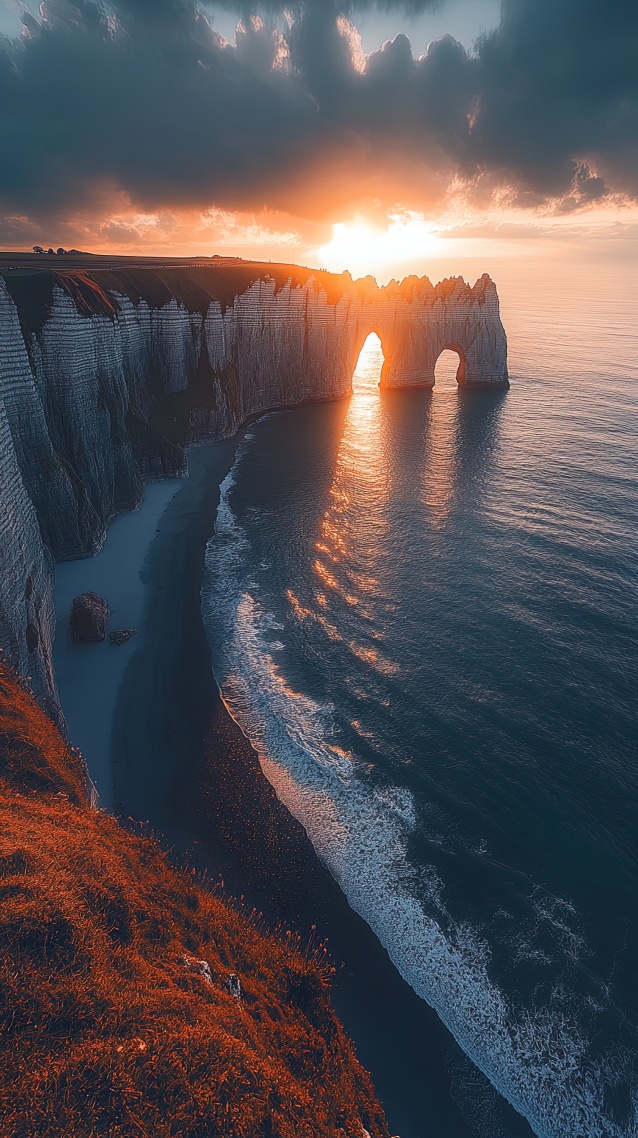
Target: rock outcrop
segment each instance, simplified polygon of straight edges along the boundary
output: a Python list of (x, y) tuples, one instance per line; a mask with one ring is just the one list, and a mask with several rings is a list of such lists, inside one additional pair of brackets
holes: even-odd
[(87, 592), (74, 598), (71, 609), (69, 624), (70, 633), (74, 640), (89, 642), (102, 642), (105, 638), (110, 612), (108, 602), (97, 594), (92, 592)]
[(92, 555), (101, 547), (110, 518), (140, 503), (146, 479), (185, 472), (184, 444), (229, 436), (250, 417), (269, 409), (343, 397), (348, 393), (360, 349), (371, 330), (380, 336), (385, 357), (382, 385), (432, 387), (437, 357), (447, 347), (459, 352), (458, 382), (467, 387), (507, 387), (507, 350), (495, 285), (484, 275), (472, 288), (458, 278), (433, 286), (427, 278), (410, 278), (380, 289), (375, 282), (287, 266), (213, 262), (186, 267), (141, 267), (120, 261), (108, 270), (8, 271), (0, 279), (0, 522), (3, 536), (0, 551), (0, 647), (22, 677), (30, 676), (36, 693), (55, 709), (55, 688), (50, 662), (52, 607), (52, 561)]
[(137, 633), (137, 629), (119, 629), (109, 632), (109, 641), (110, 645), (118, 647), (128, 642)]

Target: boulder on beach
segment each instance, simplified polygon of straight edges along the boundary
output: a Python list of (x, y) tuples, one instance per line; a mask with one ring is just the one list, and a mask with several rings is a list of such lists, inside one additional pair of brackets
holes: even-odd
[(72, 603), (69, 627), (73, 639), (81, 641), (96, 642), (104, 640), (110, 613), (108, 602), (97, 594), (92, 592), (87, 592), (74, 598)]
[(130, 638), (136, 634), (137, 629), (117, 629), (119, 630), (114, 630), (109, 633), (109, 643), (114, 646), (119, 646), (127, 642)]

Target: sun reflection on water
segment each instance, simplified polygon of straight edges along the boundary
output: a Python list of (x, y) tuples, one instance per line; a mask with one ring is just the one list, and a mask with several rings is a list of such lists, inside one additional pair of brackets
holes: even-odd
[(430, 405), (426, 448), (421, 484), (422, 503), (427, 507), (431, 526), (436, 529), (442, 527), (447, 521), (455, 499), (456, 423), (456, 412), (458, 408), (458, 388), (456, 377), (459, 361), (457, 353), (447, 350), (442, 353), (437, 362), (435, 370), (435, 397)]
[[(350, 564), (367, 565), (368, 590), (376, 584), (376, 578), (369, 571), (381, 536), (380, 529), (387, 529), (384, 511), (378, 507), (387, 497), (389, 488), (381, 436), (382, 427), (379, 382), (384, 359), (380, 339), (372, 332), (365, 341), (353, 377), (353, 390), (338, 451), (335, 472), (329, 495), (329, 504), (324, 514), (315, 548), (321, 556), (315, 560), (314, 570), (321, 580), (323, 595), (327, 588), (332, 588), (350, 605), (359, 603), (358, 591), (361, 582), (348, 570), (348, 580), (338, 580), (325, 564), (327, 558), (334, 565), (347, 558)], [(351, 508), (351, 499), (355, 499), (359, 508), (355, 512)], [(371, 509), (364, 509), (367, 501)]]
[[(333, 479), (316, 541), (312, 570), (316, 581), (312, 608), (302, 605), (294, 594), (288, 593), (288, 600), (295, 618), (321, 626), (330, 639), (339, 639), (337, 606), (356, 607), (361, 620), (372, 628), (375, 620), (368, 604), (379, 583), (375, 568), (388, 526), (385, 505), (389, 498), (390, 484), (383, 438), (382, 409), (379, 382), (384, 359), (379, 338), (373, 333), (366, 339), (353, 378), (353, 390), (337, 454)], [(387, 666), (377, 646), (352, 641), (347, 645), (354, 656), (382, 672)], [(328, 618), (332, 610), (334, 622)]]

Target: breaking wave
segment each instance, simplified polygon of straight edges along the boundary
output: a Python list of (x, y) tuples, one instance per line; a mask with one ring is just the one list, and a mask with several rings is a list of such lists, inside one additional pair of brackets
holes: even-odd
[[(365, 763), (338, 744), (334, 706), (314, 700), (290, 684), (278, 659), (286, 632), (268, 608), (251, 569), (255, 558), (248, 535), (232, 509), (231, 499), (239, 468), (250, 450), (248, 437), (239, 449), (233, 469), (222, 484), (215, 534), (208, 545), (203, 595), (203, 613), (213, 653), (214, 667), (227, 707), (257, 751), (264, 772), (284, 804), (304, 826), (316, 850), (342, 888), (352, 907), (366, 920), (386, 948), (396, 967), (416, 992), (435, 1009), (467, 1055), (530, 1124), (539, 1138), (626, 1138), (638, 1134), (635, 1100), (620, 1123), (614, 1120), (606, 1104), (606, 1090), (627, 1080), (631, 1057), (619, 1053), (606, 1065), (592, 1060), (589, 1043), (569, 993), (556, 986), (550, 1005), (520, 1007), (494, 981), (489, 943), (481, 929), (453, 918), (445, 905), (443, 884), (434, 867), (415, 867), (408, 854), (408, 842), (415, 825), (415, 807), (410, 793), (403, 787), (374, 787), (366, 777)], [(538, 916), (574, 937), (566, 917), (568, 903), (542, 896), (537, 903)], [(513, 951), (526, 952), (524, 941), (513, 936)], [(580, 952), (584, 946), (573, 939), (569, 951)]]

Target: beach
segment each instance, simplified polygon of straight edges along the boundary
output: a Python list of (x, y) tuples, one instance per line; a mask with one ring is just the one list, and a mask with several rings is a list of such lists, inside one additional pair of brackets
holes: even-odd
[[(72, 741), (81, 748), (99, 792), (101, 806), (147, 824), (173, 855), (224, 888), (241, 905), (262, 914), (263, 923), (324, 941), (337, 966), (332, 1001), (374, 1080), (394, 1133), (404, 1138), (515, 1138), (532, 1132), (467, 1059), (433, 1011), (409, 988), (366, 923), (356, 914), (317, 857), (302, 827), (283, 807), (261, 771), (256, 754), (226, 710), (215, 685), (201, 612), (200, 594), (205, 547), (214, 527), (220, 483), (232, 465), (237, 438), (189, 450), (189, 478), (150, 485), (142, 508), (113, 522), (103, 552), (94, 559), (60, 565), (57, 570), (58, 629), (54, 651), (61, 699)], [(66, 630), (71, 597), (88, 589), (102, 593), (112, 606), (111, 628), (135, 627), (137, 634), (121, 647), (70, 644)]]
[[(57, 564), (55, 572), (56, 630), (53, 653), (55, 671), (69, 735), (86, 757), (101, 806), (109, 811), (114, 806), (110, 740), (113, 715), (118, 691), (132, 656), (144, 643), (145, 631), (142, 618), (148, 591), (141, 568), (157, 530), (158, 523), (168, 503), (183, 485), (181, 478), (147, 484), (144, 501), (139, 509), (117, 516), (110, 525), (104, 546), (98, 556)], [(75, 642), (69, 633), (69, 617), (74, 597), (89, 590), (107, 599), (111, 610), (109, 630), (132, 629), (136, 632), (126, 643), (115, 647), (107, 639), (100, 643)]]

